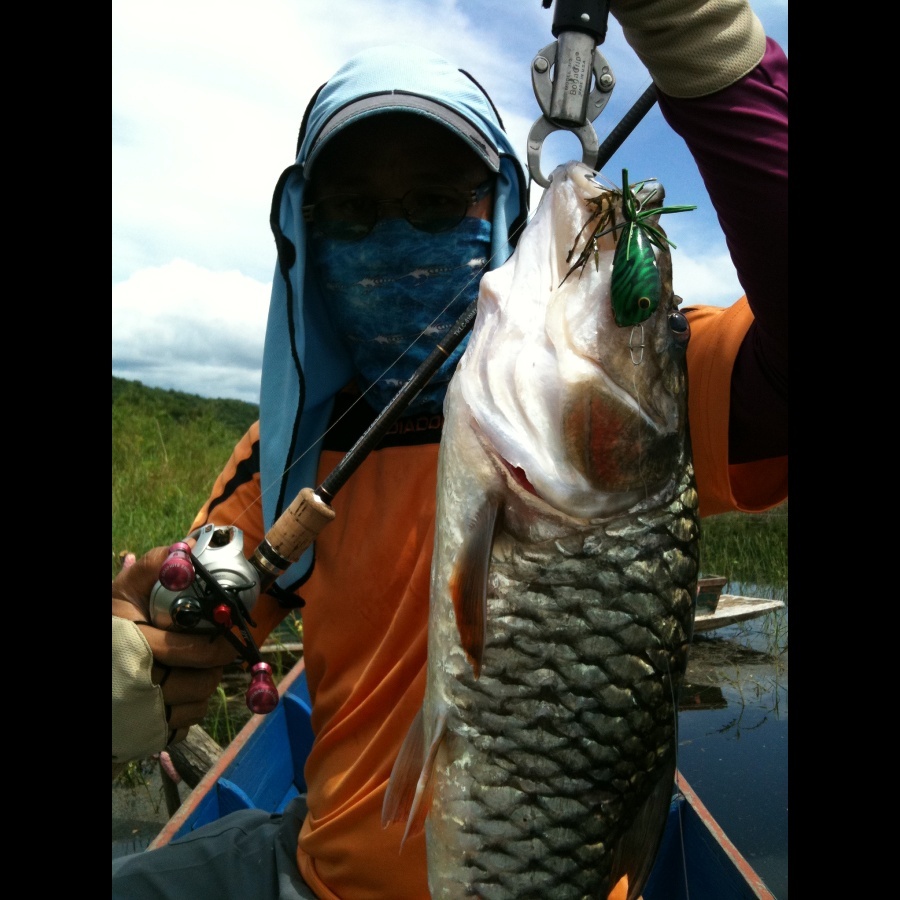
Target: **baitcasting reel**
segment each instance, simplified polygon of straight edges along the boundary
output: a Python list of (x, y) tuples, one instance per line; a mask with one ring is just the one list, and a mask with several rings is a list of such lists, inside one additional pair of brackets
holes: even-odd
[[(186, 632), (217, 631), (239, 623), (234, 621), (234, 608), (238, 607), (243, 617), (248, 619), (259, 594), (259, 578), (256, 571), (243, 554), (243, 532), (238, 528), (207, 525), (189, 534), (197, 540), (193, 552), (185, 542), (173, 543), (169, 556), (160, 571), (160, 577), (151, 594), (150, 607), (153, 624), (159, 628)], [(221, 590), (217, 590), (202, 577), (197, 579), (192, 555)]]
[[(255, 625), (250, 615), (260, 592), (260, 575), (243, 554), (243, 532), (235, 527), (208, 524), (194, 531), (188, 536), (197, 540), (193, 551), (184, 540), (173, 544), (150, 596), (150, 611), (153, 624), (158, 628), (191, 633), (208, 633), (213, 637), (222, 634), (237, 648), (242, 658), (249, 663), (252, 677), (247, 693), (247, 706), (254, 713), (268, 713), (277, 706), (278, 696), (269, 665), (263, 661), (248, 628)], [(236, 627), (244, 638), (243, 644), (232, 631)]]

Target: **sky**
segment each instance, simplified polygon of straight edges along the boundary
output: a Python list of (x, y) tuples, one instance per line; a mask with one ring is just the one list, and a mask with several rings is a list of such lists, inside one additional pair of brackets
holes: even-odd
[[(424, 45), (475, 76), (493, 99), (524, 165), (527, 135), (541, 113), (531, 84), (531, 60), (552, 41), (553, 8), (544, 9), (540, 0), (256, 0), (112, 0), (112, 375), (204, 397), (258, 402), (263, 339), (276, 254), (268, 219), (273, 191), (281, 172), (293, 163), (300, 123), (309, 98), (351, 55), (370, 46), (401, 41)], [(666, 189), (666, 204), (698, 204), (697, 211), (667, 216), (664, 225), (673, 243), (674, 290), (688, 303), (729, 304), (742, 294), (721, 231), (691, 155), (654, 106), (603, 168), (602, 175), (617, 185), (625, 166), (632, 181), (656, 177)], [(606, 40), (598, 47), (617, 80), (610, 101), (593, 124), (601, 143), (651, 83), (648, 73), (624, 39), (618, 23), (610, 16)], [(788, 0), (750, 0), (769, 34), (788, 52)], [(542, 172), (583, 155), (576, 136), (556, 131), (545, 140), (541, 158)], [(531, 208), (535, 210), (541, 191), (533, 185)]]

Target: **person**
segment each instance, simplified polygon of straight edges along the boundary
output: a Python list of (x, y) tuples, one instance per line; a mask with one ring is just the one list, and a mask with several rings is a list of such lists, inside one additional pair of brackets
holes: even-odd
[[(366, 50), (348, 61), (313, 97), (303, 122), (295, 160), (276, 185), (272, 223), (278, 254), (265, 342), (259, 420), (240, 441), (191, 527), (232, 523), (244, 531), (245, 548), (255, 548), (300, 489), (320, 484), (431, 347), (422, 347), (382, 375), (426, 326), (446, 330), (478, 293), (464, 273), (507, 260), (527, 215), (527, 180), (492, 103), (474, 79), (429, 52), (408, 46)], [(402, 829), (381, 829), (381, 808), (393, 762), (425, 690), (427, 616), (442, 397), (462, 344), (334, 498), (335, 519), (254, 607), (254, 637), (260, 642), (292, 608), (301, 608), (315, 741), (305, 766), (308, 794), (277, 815), (251, 810), (232, 814), (160, 849), (113, 860), (113, 897), (427, 898), (424, 834), (409, 838), (399, 856)], [(688, 349), (690, 421), (701, 514), (767, 510), (787, 497), (787, 59), (744, 0), (611, 0), (610, 11), (653, 78), (664, 118), (689, 146), (717, 211), (745, 295), (727, 307), (682, 306), (693, 333)], [(227, 642), (152, 628), (147, 599), (168, 549), (155, 547), (113, 580), (113, 766), (160, 751), (200, 720), (233, 649)], [(408, 290), (402, 276), (413, 269), (430, 275)], [(432, 321), (449, 296), (456, 300), (436, 323)]]

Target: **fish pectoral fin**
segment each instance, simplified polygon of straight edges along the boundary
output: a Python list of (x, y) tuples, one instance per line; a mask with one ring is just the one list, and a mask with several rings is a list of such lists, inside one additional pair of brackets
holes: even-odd
[(395, 762), (389, 781), (382, 810), (382, 827), (406, 820), (406, 827), (400, 846), (402, 850), (407, 838), (422, 832), (431, 803), (433, 766), (437, 753), (446, 731), (447, 721), (446, 709), (441, 712), (436, 721), (432, 741), (425, 756), (424, 712), (421, 708), (412, 723)]
[[(607, 900), (620, 897), (637, 900), (648, 879), (661, 842), (672, 800), (675, 774), (674, 760), (671, 765), (665, 766), (665, 770), (617, 845), (614, 856), (611, 882), (615, 887)], [(627, 893), (620, 893), (626, 884)]]
[(487, 581), (494, 535), (501, 503), (499, 499), (488, 497), (476, 512), (467, 536), (460, 550), (450, 581), (449, 588), (453, 603), (456, 622), (462, 646), (473, 668), (476, 679), (480, 674), (486, 637)]

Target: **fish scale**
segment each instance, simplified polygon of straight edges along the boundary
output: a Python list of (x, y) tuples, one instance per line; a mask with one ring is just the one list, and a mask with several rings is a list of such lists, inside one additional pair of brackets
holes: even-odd
[[(600, 185), (586, 165), (574, 163), (557, 169), (511, 260), (483, 277), (473, 333), (447, 391), (439, 464), (435, 546), (432, 565), (426, 693), (390, 778), (383, 813), (383, 823), (406, 822), (407, 834), (426, 830), (429, 888), (433, 898), (499, 900), (601, 898), (626, 878), (628, 900), (635, 900), (647, 880), (665, 825), (674, 782), (677, 735), (677, 696), (686, 666), (699, 564), (699, 516), (688, 430), (684, 328), (669, 319), (676, 311), (668, 246), (662, 239), (655, 248), (660, 303), (636, 326), (618, 326), (610, 297), (616, 234), (590, 232), (596, 209), (618, 209), (623, 195)], [(566, 260), (591, 259), (574, 276)]]
[[(652, 533), (631, 521), (615, 522), (597, 539), (578, 541), (582, 553), (569, 549), (564, 567), (547, 563), (559, 550), (525, 545), (515, 547), (509, 563), (494, 561), (488, 596), (489, 619), (495, 623), (485, 649), (485, 668), (476, 681), (468, 664), (453, 672), (459, 691), (448, 729), (469, 740), (465, 764), (480, 774), (465, 796), (436, 794), (433, 802), (442, 806), (442, 817), (463, 822), (458, 869), (443, 876), (451, 883), (466, 884), (467, 895), (488, 898), (525, 898), (552, 886), (553, 897), (598, 897), (608, 888), (609, 849), (627, 816), (619, 807), (638, 806), (651, 794), (653, 774), (662, 760), (674, 762), (676, 731), (673, 701), (685, 669), (693, 603), (690, 589), (697, 573), (697, 551), (693, 541), (677, 541), (667, 523), (648, 541)], [(662, 550), (682, 580), (669, 577), (669, 591), (643, 591), (637, 575), (643, 572), (646, 584), (660, 583), (651, 559), (642, 567), (629, 551), (636, 540), (643, 553), (649, 545)], [(692, 484), (688, 483), (687, 521), (677, 531), (691, 535), (696, 505)], [(611, 532), (629, 533), (619, 552), (610, 550)], [(639, 648), (659, 647), (658, 658), (651, 663)], [(610, 569), (609, 559), (621, 559), (623, 567)]]

